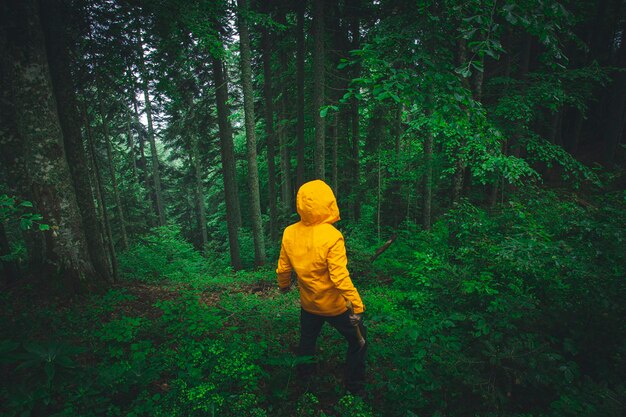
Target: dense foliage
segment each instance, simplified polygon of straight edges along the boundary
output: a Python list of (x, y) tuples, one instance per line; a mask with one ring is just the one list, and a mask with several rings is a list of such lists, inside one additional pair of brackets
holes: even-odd
[[(626, 414), (625, 242), (626, 8), (622, 0), (306, 0), (5, 0), (0, 5), (0, 414), (10, 416), (502, 416), (620, 416)], [(362, 397), (349, 396), (341, 387), (345, 342), (328, 328), (321, 334), (315, 379), (306, 384), (297, 377), (297, 366), (315, 359), (298, 356), (298, 293), (278, 294), (274, 269), (283, 228), (299, 219), (294, 205), (299, 187), (311, 179), (324, 179), (337, 195), (352, 277), (365, 302), (370, 349), (367, 387)]]
[(624, 192), (593, 195), (592, 203), (577, 195), (527, 189), (492, 213), (463, 201), (425, 233), (408, 228), (373, 265), (369, 263), (371, 241), (352, 223), (345, 231), (351, 257), (355, 280), (367, 302), (370, 349), (368, 390), (364, 400), (343, 395), (339, 389), (344, 345), (339, 336), (326, 328), (320, 341), (319, 373), (307, 387), (302, 385), (294, 371), (300, 361), (292, 351), (297, 342), (297, 294), (279, 295), (271, 271), (220, 273), (221, 266), (200, 256), (173, 228), (154, 229), (120, 257), (124, 281), (105, 293), (75, 300), (52, 299), (25, 307), (24, 300), (39, 296), (34, 288), (25, 288), (19, 294), (3, 295), (4, 308), (0, 321), (3, 336), (1, 360), (4, 379), (13, 374), (13, 385), (3, 385), (0, 395), (6, 415), (168, 415), (278, 416), (301, 415), (351, 416), (460, 415), (501, 416), (616, 416), (622, 414), (626, 391), (622, 375), (626, 372), (624, 318), (626, 236), (620, 226), (626, 222)]

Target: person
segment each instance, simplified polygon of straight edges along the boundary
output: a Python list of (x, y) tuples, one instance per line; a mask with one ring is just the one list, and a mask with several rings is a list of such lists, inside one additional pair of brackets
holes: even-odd
[[(347, 390), (354, 394), (361, 394), (364, 386), (367, 342), (363, 343), (366, 333), (362, 318), (365, 307), (357, 290), (354, 286), (347, 268), (347, 259), (344, 239), (341, 233), (332, 225), (341, 219), (339, 211), (332, 189), (324, 182), (319, 179), (302, 184), (297, 194), (296, 207), (301, 220), (289, 226), (284, 230), (280, 254), (276, 271), (279, 288), (285, 292), (291, 288), (291, 271), (296, 273), (300, 296), (301, 309), (300, 314), (300, 339), (298, 351), (299, 356), (314, 356), (317, 339), (324, 323), (327, 322), (345, 338), (348, 344), (346, 359), (345, 385)], [(315, 364), (305, 364), (298, 367), (299, 375), (307, 380), (312, 375)], [(347, 301), (351, 302), (353, 309), (351, 313), (347, 306)], [(360, 336), (357, 331), (357, 326), (360, 330)]]

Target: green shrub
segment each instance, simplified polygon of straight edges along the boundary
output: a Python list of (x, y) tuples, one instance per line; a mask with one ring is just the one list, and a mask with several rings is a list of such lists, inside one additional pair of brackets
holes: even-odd
[[(626, 333), (620, 322), (626, 313), (623, 300), (626, 296), (624, 284), (624, 236), (625, 212), (618, 196), (606, 196), (593, 207), (584, 207), (569, 199), (547, 192), (539, 192), (531, 197), (525, 195), (492, 214), (468, 203), (459, 204), (433, 227), (433, 231), (404, 237), (404, 242), (392, 248), (379, 265), (390, 265), (396, 273), (391, 289), (367, 293), (372, 323), (370, 334), (380, 332), (391, 340), (382, 346), (371, 344), (372, 362), (391, 360), (390, 366), (377, 369), (374, 385), (385, 389), (389, 415), (402, 415), (407, 408), (429, 415), (445, 410), (453, 414), (458, 410), (475, 415), (538, 415), (618, 415), (616, 403), (605, 400), (623, 395), (623, 384), (615, 370), (625, 370)], [(406, 252), (411, 247), (412, 261)]]
[(194, 247), (183, 239), (177, 226), (168, 225), (152, 229), (150, 233), (140, 238), (138, 242), (119, 256), (120, 269), (124, 278), (130, 280), (138, 280), (148, 282), (156, 282), (166, 280), (177, 282), (194, 282), (209, 272), (209, 266), (206, 261)]

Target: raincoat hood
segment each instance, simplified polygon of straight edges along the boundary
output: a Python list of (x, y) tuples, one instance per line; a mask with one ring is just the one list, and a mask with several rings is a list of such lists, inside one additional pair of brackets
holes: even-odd
[(301, 186), (297, 194), (297, 211), (302, 221), (306, 225), (314, 225), (326, 223), (332, 224), (340, 220), (340, 214), (334, 194), (331, 188), (324, 182), (320, 180), (315, 180), (306, 183)]

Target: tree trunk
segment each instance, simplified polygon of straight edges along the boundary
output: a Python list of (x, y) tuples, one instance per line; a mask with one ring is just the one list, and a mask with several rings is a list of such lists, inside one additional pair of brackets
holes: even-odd
[(242, 88), (244, 100), (244, 109), (247, 151), (248, 169), (248, 183), (250, 195), (250, 208), (255, 256), (255, 265), (260, 266), (265, 263), (265, 248), (260, 205), (260, 199), (255, 130), (254, 101), (254, 96), (252, 84), (251, 61), (251, 57), (247, 19), (245, 15), (248, 11), (248, 4), (247, 0), (237, 0), (238, 12), (237, 21), (240, 38), (240, 51), (241, 55), (240, 59)]
[(90, 163), (94, 181), (94, 189), (96, 198), (97, 206), (101, 227), (100, 227), (102, 243), (108, 250), (111, 270), (114, 281), (118, 281), (119, 277), (117, 255), (114, 243), (107, 210), (106, 199), (102, 183), (102, 178), (95, 147), (95, 143), (91, 126), (88, 118), (87, 109), (83, 101), (82, 108), (83, 122), (85, 126), (88, 147), (87, 158)]
[(198, 143), (198, 138), (192, 133), (191, 142), (191, 158), (194, 170), (196, 203), (196, 216), (201, 237), (202, 248), (202, 252), (206, 257), (208, 245), (208, 235), (207, 228), (206, 211), (204, 201), (204, 195), (202, 177), (202, 172), (200, 155)]
[[(483, 87), (484, 75), (484, 69), (483, 71), (477, 70), (474, 71), (474, 100), (478, 102), (482, 102)], [(484, 68), (484, 56), (479, 60), (480, 68)]]
[(149, 92), (148, 76), (145, 64), (144, 49), (140, 32), (138, 35), (139, 61), (139, 67), (142, 80), (142, 87), (144, 96), (145, 108), (148, 126), (148, 138), (150, 143), (152, 164), (152, 173), (156, 204), (156, 208), (159, 224), (161, 226), (166, 224), (166, 218), (161, 186), (160, 169), (156, 145), (152, 114), (152, 110)]
[(115, 199), (116, 209), (119, 221), (122, 240), (122, 249), (124, 250), (128, 248), (128, 239), (126, 230), (125, 219), (119, 191), (113, 158), (113, 152), (110, 140), (108, 121), (102, 102), (100, 100), (100, 110), (102, 121), (103, 132), (106, 149), (110, 177), (112, 182), (114, 198)]
[(262, 29), (262, 53), (264, 82), (265, 126), (267, 150), (268, 179), (269, 215), (270, 219), (269, 224), (271, 241), (276, 241), (278, 238), (277, 223), (277, 209), (276, 202), (277, 198), (276, 185), (275, 150), (275, 141), (273, 100), (272, 81), (270, 36), (267, 29)]
[[(604, 161), (607, 166), (612, 165), (615, 161), (615, 156), (623, 136), (626, 120), (626, 74), (623, 70), (622, 72), (614, 72), (611, 91), (609, 93), (610, 104), (606, 117), (606, 126), (604, 133), (605, 156)], [(623, 27), (621, 45), (616, 55), (615, 66), (619, 68), (626, 68), (626, 39), (624, 39), (624, 33), (626, 33), (626, 27)]]
[(90, 257), (75, 193), (63, 146), (63, 137), (60, 125), (46, 57), (44, 39), (39, 20), (39, 9), (36, 0), (13, 0), (5, 3), (0, 11), (0, 27), (6, 28), (9, 21), (12, 32), (11, 36), (5, 33), (0, 34), (4, 39), (0, 43), (6, 45), (0, 59), (4, 61), (2, 68), (11, 67), (11, 93), (15, 110), (17, 131), (23, 140), (28, 153), (25, 159), (30, 176), (33, 198), (38, 210), (43, 216), (43, 222), (51, 227), (46, 233), (47, 263), (50, 273), (60, 276), (70, 291), (77, 291), (101, 282)]
[[(13, 101), (13, 95), (14, 65), (8, 54), (4, 54), (9, 48), (6, 35), (3, 17), (8, 16), (7, 3), (0, 3), (0, 44), (0, 51), (4, 51), (0, 55), (0, 170), (6, 181), (7, 191), (21, 199), (35, 203), (30, 185), (30, 174), (27, 165), (27, 158), (29, 154), (29, 150), (18, 130), (16, 108)], [(29, 258), (30, 269), (36, 274), (44, 269), (45, 257), (45, 239), (43, 233), (34, 233), (22, 231), (22, 236), (24, 240)], [(33, 210), (38, 213), (36, 205)]]
[(134, 140), (132, 130), (132, 119), (130, 111), (128, 111), (127, 116), (127, 143), (129, 150), (129, 157), (131, 161), (131, 165), (133, 180), (133, 184), (138, 184), (138, 174), (136, 158), (134, 146)]
[(305, 58), (304, 29), (304, 17), (307, 1), (303, 0), (297, 3), (297, 35), (296, 70), (297, 98), (297, 125), (296, 129), (297, 135), (297, 157), (296, 180), (296, 190), (305, 182), (305, 160), (304, 156), (305, 148), (304, 125), (304, 66)]
[[(288, 137), (288, 114), (286, 110), (288, 98), (287, 84), (288, 68), (288, 55), (280, 52), (279, 57), (280, 91), (279, 108), (277, 118), (278, 121), (277, 134), (279, 146), (280, 158), (281, 184), (281, 212), (285, 215), (289, 213), (292, 208), (292, 203), (293, 199), (290, 153)], [(277, 16), (277, 20), (280, 24), (287, 25), (286, 16), (284, 12), (279, 12)]]
[(137, 137), (139, 145), (139, 155), (141, 163), (143, 176), (143, 183), (146, 194), (146, 197), (152, 201), (152, 206), (153, 210), (149, 213), (151, 215), (147, 216), (148, 225), (153, 226), (158, 225), (158, 220), (153, 217), (157, 214), (156, 206), (157, 207), (156, 199), (151, 191), (147, 160), (145, 152), (145, 134), (143, 130), (143, 126), (140, 122), (138, 104), (134, 94), (131, 98), (134, 110), (134, 123), (137, 129)]
[(394, 125), (395, 152), (396, 164), (396, 169), (400, 169), (399, 163), (399, 159), (402, 151), (402, 138), (403, 132), (402, 121), (403, 107), (401, 104), (396, 110)]
[(283, 94), (280, 101), (280, 113), (282, 122), (279, 133), (279, 141), (281, 161), (281, 171), (282, 175), (281, 190), (281, 199), (283, 203), (284, 209), (287, 213), (292, 208), (293, 202), (293, 197), (290, 152), (287, 131), (287, 125), (286, 104), (287, 98), (286, 94)]
[(314, 159), (315, 177), (325, 181), (325, 120), (320, 114), (320, 110), (324, 103), (325, 97), (325, 74), (324, 37), (325, 33), (324, 28), (324, 0), (313, 0), (314, 49), (313, 60), (313, 116), (315, 131), (315, 146)]
[[(329, 101), (333, 104), (338, 104), (340, 100), (347, 88), (347, 81), (345, 75), (337, 68), (343, 58), (347, 58), (348, 54), (348, 43), (346, 26), (342, 24), (342, 12), (339, 2), (329, 3), (330, 9), (327, 14), (329, 18), (327, 22), (328, 31), (332, 34), (329, 50), (329, 55), (332, 67), (331, 76), (332, 81), (331, 92), (329, 95)], [(337, 198), (339, 198), (339, 131), (343, 112), (339, 110), (334, 112), (331, 127), (331, 186)]]
[[(279, 106), (280, 106), (278, 119), (279, 121), (278, 134), (280, 153), (280, 167), (282, 176), (281, 187), (281, 193), (282, 209), (286, 215), (292, 208), (293, 199), (290, 153), (287, 130), (288, 123), (287, 106), (287, 101), (288, 93), (285, 78), (288, 72), (288, 55), (282, 52), (279, 56), (280, 73), (283, 78), (281, 84), (281, 88)], [(284, 14), (279, 14), (278, 19), (279, 23), (286, 24), (286, 19)]]
[(221, 159), (224, 185), (224, 193), (226, 208), (226, 217), (229, 240), (229, 244), (231, 264), (236, 271), (242, 268), (241, 264), (238, 237), (239, 218), (240, 220), (239, 208), (234, 150), (230, 121), (228, 120), (229, 112), (227, 104), (228, 98), (228, 89), (224, 74), (221, 60), (214, 56), (212, 56), (212, 63), (215, 88), (217, 113), (218, 117)]
[[(465, 146), (466, 139), (462, 138), (457, 152), (456, 159), (454, 162), (454, 173), (452, 181), (452, 191), (451, 204), (453, 205), (459, 201), (463, 187), (463, 183), (465, 175), (465, 161), (463, 160), (463, 156), (460, 149)], [(465, 39), (460, 39), (457, 43), (457, 65), (462, 65), (466, 64), (467, 56), (467, 48)], [(471, 89), (468, 78), (462, 77), (461, 81), (465, 88)], [(469, 110), (465, 109), (467, 115)], [(481, 89), (482, 87), (482, 79), (481, 81)]]
[(108, 280), (112, 280), (112, 275), (103, 242), (101, 238), (102, 234), (99, 225), (89, 175), (88, 163), (86, 158), (83, 140), (80, 128), (81, 124), (75, 92), (70, 71), (67, 33), (65, 33), (65, 26), (62, 21), (61, 12), (65, 9), (60, 1), (39, 1), (43, 15), (42, 26), (45, 34), (47, 55), (53, 89), (57, 107), (59, 120), (63, 135), (64, 148), (81, 216), (90, 257), (98, 275)]
[[(351, 100), (351, 106), (350, 110), (351, 114), (352, 130), (352, 153), (351, 157), (352, 161), (352, 169), (353, 209), (354, 220), (359, 221), (361, 214), (361, 199), (359, 142), (360, 144), (359, 113), (359, 102), (354, 96)], [(350, 17), (350, 30), (352, 37), (352, 50), (360, 49), (360, 24), (357, 12), (360, 6), (360, 0), (351, 0), (349, 3), (353, 11)], [(360, 65), (355, 65), (352, 79), (359, 77), (361, 70)]]

